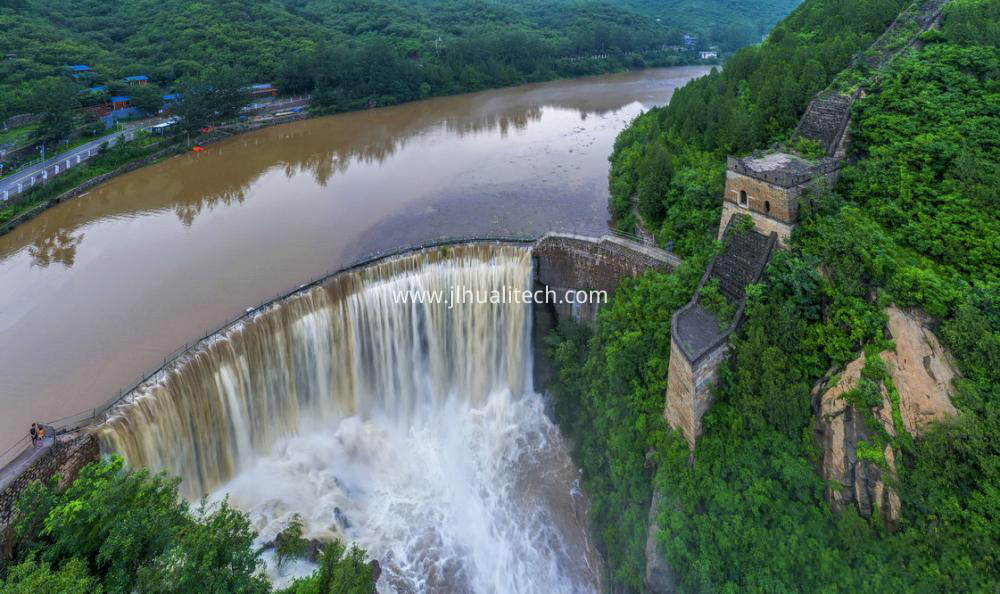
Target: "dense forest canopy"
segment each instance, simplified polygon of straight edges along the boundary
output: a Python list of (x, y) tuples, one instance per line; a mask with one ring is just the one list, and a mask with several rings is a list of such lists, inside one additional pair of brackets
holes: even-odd
[[(0, 5), (0, 118), (32, 111), (43, 85), (54, 80), (78, 90), (94, 84), (110, 85), (109, 93), (122, 92), (120, 81), (125, 76), (145, 74), (160, 91), (183, 91), (219, 69), (230, 68), (245, 82), (274, 82), (287, 92), (320, 91), (317, 104), (320, 109), (339, 110), (516, 83), (648, 65), (666, 65), (696, 60), (698, 54), (664, 50), (681, 44), (685, 31), (697, 35), (696, 48), (720, 43), (725, 51), (758, 39), (761, 30), (792, 8), (789, 0), (756, 0), (760, 12), (751, 21), (737, 5), (713, 0), (711, 14), (673, 18), (672, 3), (632, 2), (621, 0), (516, 0), (504, 3), (463, 0), (187, 0), (20, 0)], [(68, 81), (67, 65), (91, 65), (93, 72)], [(107, 98), (101, 93), (79, 97), (82, 104)]]
[(778, 22), (800, 3), (796, 0), (773, 1), (767, 0), (620, 0), (623, 5), (664, 22), (668, 22), (702, 37), (708, 42), (730, 49), (759, 42)]
[[(1000, 184), (1000, 1), (954, 0), (946, 9), (940, 30), (924, 33), (921, 46), (902, 55), (868, 83), (867, 95), (854, 106), (852, 154), (839, 184), (804, 215), (788, 249), (776, 255), (760, 284), (749, 288), (745, 322), (736, 335), (693, 459), (682, 437), (668, 433), (661, 420), (671, 312), (687, 300), (715, 245), (727, 152), (743, 153), (787, 139), (813, 92), (823, 87), (854, 52), (872, 40), (902, 6), (900, 2), (807, 0), (758, 47), (739, 51), (722, 71), (679, 90), (670, 105), (641, 116), (620, 136), (613, 159), (611, 209), (623, 222), (635, 222), (632, 203), (659, 238), (688, 257), (679, 275), (652, 274), (621, 286), (594, 328), (566, 327), (551, 349), (561, 370), (555, 410), (579, 441), (579, 459), (614, 580), (625, 590), (642, 590), (647, 510), (654, 486), (663, 498), (658, 517), (660, 549), (679, 576), (682, 590), (693, 592), (994, 592), (1000, 580), (1000, 391), (1000, 222), (992, 193)], [(861, 353), (891, 349), (884, 309), (892, 304), (926, 311), (963, 374), (955, 383), (958, 418), (936, 424), (917, 440), (892, 437), (903, 513), (896, 530), (860, 517), (854, 507), (832, 513), (818, 468), (810, 390), (830, 370), (838, 370)], [(865, 367), (876, 380), (885, 370)]]
[(622, 228), (634, 226), (633, 204), (661, 241), (670, 242), (673, 249), (684, 255), (703, 250), (711, 239), (710, 230), (718, 226), (725, 154), (741, 154), (788, 138), (813, 95), (828, 85), (856, 53), (867, 47), (881, 34), (903, 6), (903, 0), (848, 0), (846, 2), (805, 2), (775, 28), (764, 44), (739, 49), (726, 63), (724, 69), (690, 83), (673, 95), (670, 104), (643, 115), (618, 138), (612, 160), (610, 212)]
[[(126, 468), (120, 456), (87, 465), (67, 488), (58, 488), (58, 477), (46, 484), (35, 482), (22, 492), (17, 504), (17, 517), (4, 555), (0, 556), (0, 594), (27, 594), (45, 592), (68, 594), (155, 592), (185, 594), (193, 592), (233, 592), (265, 594), (274, 591), (263, 572), (262, 551), (255, 542), (256, 535), (246, 515), (225, 502), (193, 508), (178, 495), (179, 480)], [(324, 547), (317, 560), (318, 567), (310, 576), (294, 581), (282, 594), (373, 594), (375, 577), (361, 550), (335, 542)], [(301, 524), (294, 518), (273, 543), (279, 556), (304, 557), (308, 544), (301, 536)]]

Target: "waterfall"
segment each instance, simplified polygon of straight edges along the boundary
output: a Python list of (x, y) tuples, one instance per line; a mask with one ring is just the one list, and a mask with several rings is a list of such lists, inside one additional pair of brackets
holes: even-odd
[[(274, 304), (210, 340), (144, 386), (100, 428), (102, 449), (122, 454), (129, 464), (182, 477), (181, 491), (192, 500), (208, 495), (210, 500), (226, 496), (248, 512), (264, 543), (283, 527), (293, 512), (305, 518), (308, 536), (321, 539), (338, 538), (358, 542), (383, 564), (382, 591), (571, 592), (597, 588), (596, 557), (586, 532), (586, 502), (576, 487), (579, 478), (558, 430), (545, 416), (541, 397), (531, 387), (530, 305), (478, 298), (532, 287), (531, 251), (526, 248), (496, 245), (468, 245), (420, 251), (342, 273), (321, 285)], [(472, 292), (474, 303), (402, 303), (401, 296), (438, 294), (445, 300), (455, 290)], [(270, 568), (279, 582), (296, 573)]]

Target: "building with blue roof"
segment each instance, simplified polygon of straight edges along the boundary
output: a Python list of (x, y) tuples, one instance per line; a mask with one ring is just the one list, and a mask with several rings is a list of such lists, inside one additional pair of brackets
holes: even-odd
[(71, 76), (74, 78), (79, 78), (87, 76), (93, 71), (89, 65), (82, 64), (68, 65), (67, 67), (71, 72)]
[(150, 78), (146, 75), (134, 75), (123, 78), (125, 82), (130, 86), (136, 85), (141, 86), (146, 85)]
[(252, 97), (266, 97), (268, 96), (272, 97), (277, 95), (277, 90), (271, 83), (258, 83), (252, 85), (247, 89)]
[(170, 93), (162, 96), (163, 104), (159, 111), (161, 113), (170, 110), (176, 102), (180, 99), (181, 95), (178, 93)]

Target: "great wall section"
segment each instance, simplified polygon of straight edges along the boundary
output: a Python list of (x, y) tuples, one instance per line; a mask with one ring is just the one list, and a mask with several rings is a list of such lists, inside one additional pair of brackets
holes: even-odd
[[(664, 417), (672, 428), (680, 430), (694, 452), (701, 429), (701, 418), (711, 405), (719, 368), (727, 358), (729, 338), (742, 322), (747, 286), (760, 280), (774, 252), (786, 246), (798, 219), (798, 205), (814, 191), (835, 185), (850, 142), (850, 112), (853, 102), (864, 94), (865, 82), (904, 50), (919, 43), (919, 35), (939, 23), (946, 0), (926, 0), (906, 9), (868, 51), (856, 58), (848, 71), (813, 99), (796, 128), (795, 136), (816, 141), (827, 155), (818, 159), (807, 159), (784, 148), (761, 154), (729, 158), (719, 235), (724, 247), (707, 268), (690, 302), (675, 313), (672, 320), (669, 370), (665, 392)], [(672, 270), (681, 264), (677, 257), (637, 239), (609, 235), (594, 237), (558, 233), (531, 238), (468, 238), (439, 240), (370, 256), (332, 274), (314, 279), (249, 311), (165, 358), (163, 366), (143, 376), (139, 383), (169, 368), (173, 362), (219, 332), (254, 315), (259, 311), (346, 270), (415, 250), (479, 241), (490, 241), (533, 246), (536, 285), (560, 290), (579, 289), (611, 291), (623, 279), (651, 269)], [(46, 481), (57, 475), (65, 482), (100, 454), (92, 431), (121, 400), (128, 397), (128, 389), (107, 404), (52, 427), (48, 444), (36, 450), (17, 449), (14, 456), (0, 458), (0, 539), (6, 542), (18, 495), (34, 480)], [(650, 510), (647, 552), (647, 589), (651, 592), (672, 592), (677, 590), (676, 577), (656, 549), (658, 494), (654, 494)], [(596, 307), (561, 305), (534, 309), (535, 354), (540, 354), (541, 337), (564, 316), (592, 322), (596, 316)], [(703, 303), (703, 290), (708, 283), (716, 285), (734, 311), (730, 319), (721, 320)], [(536, 385), (544, 385), (551, 370), (545, 369), (543, 357), (536, 356)], [(863, 73), (861, 82), (851, 77)]]
[[(720, 368), (727, 358), (729, 338), (741, 323), (746, 302), (746, 287), (760, 279), (774, 251), (787, 246), (798, 220), (799, 205), (835, 185), (849, 148), (852, 104), (877, 82), (880, 70), (907, 49), (919, 45), (922, 33), (939, 26), (947, 0), (918, 0), (899, 14), (887, 30), (864, 52), (854, 57), (849, 67), (810, 102), (794, 132), (792, 140), (807, 139), (822, 148), (825, 156), (810, 159), (780, 145), (767, 152), (728, 158), (719, 235), (723, 250), (711, 261), (691, 301), (672, 316), (671, 343), (664, 416), (670, 427), (682, 433), (692, 451), (691, 463), (695, 463), (697, 438), (702, 432), (701, 420), (712, 404)], [(651, 504), (646, 550), (646, 585), (649, 592), (665, 594), (678, 591), (677, 576), (657, 549), (659, 493), (654, 493)], [(712, 281), (735, 312), (729, 320), (722, 320), (703, 305), (704, 287)]]
[[(784, 146), (745, 157), (729, 156), (728, 161), (719, 236), (724, 245), (723, 251), (713, 259), (690, 303), (675, 314), (672, 321), (670, 376), (666, 398), (666, 418), (672, 427), (681, 430), (693, 450), (701, 428), (700, 419), (711, 403), (713, 387), (725, 350), (728, 337), (739, 325), (745, 303), (745, 286), (759, 279), (774, 249), (786, 247), (797, 224), (800, 204), (836, 184), (845, 159), (850, 135), (850, 109), (856, 99), (864, 95), (865, 86), (877, 81), (879, 72), (904, 50), (918, 43), (920, 35), (939, 24), (946, 0), (917, 1), (902, 12), (868, 50), (854, 58), (849, 68), (836, 77), (829, 87), (817, 94), (805, 111), (792, 137), (812, 140), (824, 149), (825, 156), (809, 159)], [(702, 291), (706, 281), (717, 280), (723, 294), (737, 312), (732, 321), (722, 320), (702, 306)]]

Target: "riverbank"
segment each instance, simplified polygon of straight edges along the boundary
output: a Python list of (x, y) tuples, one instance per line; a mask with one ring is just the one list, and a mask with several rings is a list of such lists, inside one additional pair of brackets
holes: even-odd
[[(149, 143), (150, 137), (142, 137), (106, 151), (91, 161), (75, 170), (64, 174), (55, 180), (7, 201), (4, 208), (0, 210), (0, 236), (10, 232), (16, 227), (32, 219), (53, 206), (85, 194), (91, 189), (114, 178), (171, 157), (186, 153), (190, 148), (183, 134)], [(244, 125), (238, 124), (221, 132), (215, 132), (197, 137), (191, 146), (205, 146), (234, 135), (303, 119), (308, 116), (299, 113)]]
[[(18, 226), (32, 219), (53, 206), (85, 194), (91, 189), (111, 179), (186, 152), (192, 146), (206, 146), (234, 135), (304, 119), (364, 111), (364, 108), (341, 110), (320, 107), (311, 109), (307, 114), (297, 114), (244, 124), (240, 123), (218, 128), (216, 132), (199, 136), (191, 140), (190, 146), (182, 140), (186, 138), (181, 135), (159, 140), (155, 145), (161, 149), (154, 153), (130, 150), (131, 155), (123, 160), (118, 157), (112, 157), (113, 165), (109, 168), (109, 159), (102, 159), (103, 155), (72, 173), (66, 172), (58, 179), (9, 200), (0, 209), (0, 236), (8, 233)], [(583, 74), (577, 77), (549, 79), (493, 88), (485, 90), (498, 90), (531, 84), (539, 84), (578, 80), (600, 75), (634, 71), (650, 70), (665, 67), (675, 67), (705, 65), (703, 60), (673, 64), (675, 56), (669, 55), (666, 60), (653, 58), (644, 68), (633, 70), (619, 60), (601, 74)], [(404, 101), (376, 107), (392, 107), (413, 102)], [(418, 101), (436, 98), (451, 97), (469, 93), (453, 95), (432, 96)], [(134, 146), (141, 139), (125, 144)]]

